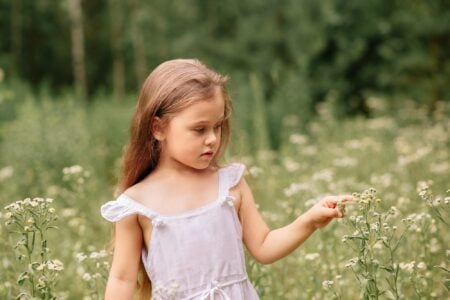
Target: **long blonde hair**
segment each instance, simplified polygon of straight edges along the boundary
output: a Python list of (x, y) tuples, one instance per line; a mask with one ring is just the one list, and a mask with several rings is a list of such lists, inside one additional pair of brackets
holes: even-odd
[[(151, 131), (151, 125), (155, 117), (159, 117), (164, 124), (177, 113), (196, 101), (210, 99), (214, 94), (218, 87), (225, 101), (224, 110), (225, 118), (222, 126), (221, 137), (221, 143), (217, 154), (210, 163), (214, 166), (219, 166), (219, 161), (224, 154), (230, 138), (230, 124), (229, 120), (232, 110), (232, 103), (226, 88), (228, 78), (210, 69), (206, 65), (195, 59), (173, 59), (165, 62), (156, 67), (149, 75), (143, 84), (131, 123), (130, 134), (130, 139), (125, 148), (122, 159), (122, 169), (116, 194), (123, 193), (126, 189), (140, 181), (154, 170), (159, 160), (161, 148), (159, 142), (153, 135)], [(141, 261), (138, 277), (138, 291), (141, 299), (149, 299), (151, 292), (151, 283), (145, 272)]]

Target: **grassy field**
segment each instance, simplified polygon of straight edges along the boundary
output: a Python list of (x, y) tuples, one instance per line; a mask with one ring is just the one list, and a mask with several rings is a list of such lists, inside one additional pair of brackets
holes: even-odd
[[(448, 297), (450, 258), (449, 238), (450, 162), (450, 109), (448, 103), (439, 103), (437, 111), (432, 114), (410, 102), (404, 101), (399, 107), (374, 97), (369, 103), (374, 113), (372, 118), (335, 119), (328, 107), (323, 105), (317, 118), (306, 126), (294, 115), (284, 114), (279, 134), (280, 146), (276, 152), (265, 149), (254, 150), (259, 141), (251, 140), (253, 133), (242, 129), (239, 117), (234, 120), (233, 142), (226, 156), (226, 162), (241, 162), (247, 165), (246, 176), (264, 218), (272, 229), (287, 224), (322, 197), (329, 194), (352, 193), (360, 200), (347, 207), (347, 216), (318, 231), (291, 255), (271, 265), (260, 266), (248, 257), (248, 272), (262, 299), (442, 299)], [(134, 100), (122, 103), (110, 102), (104, 95), (91, 105), (81, 105), (69, 95), (55, 101), (45, 93), (34, 95), (16, 89), (12, 91), (1, 91), (0, 106), (0, 206), (0, 299), (14, 299), (21, 293), (23, 299), (37, 298), (78, 299), (101, 299), (109, 267), (110, 256), (107, 250), (112, 227), (100, 217), (99, 206), (113, 197), (122, 148), (125, 143)]]

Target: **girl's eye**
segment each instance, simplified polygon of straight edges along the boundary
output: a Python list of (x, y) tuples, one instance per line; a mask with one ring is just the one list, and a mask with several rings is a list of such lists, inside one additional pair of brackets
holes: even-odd
[[(203, 133), (205, 130), (205, 128), (196, 128), (193, 130), (199, 133)], [(222, 126), (222, 124), (219, 124), (215, 126), (214, 129), (220, 129)]]

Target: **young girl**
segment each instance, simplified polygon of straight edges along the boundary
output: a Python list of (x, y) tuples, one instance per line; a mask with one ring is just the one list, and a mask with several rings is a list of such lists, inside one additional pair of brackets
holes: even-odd
[[(323, 199), (289, 225), (275, 230), (270, 230), (258, 212), (252, 193), (243, 176), (245, 165), (238, 163), (220, 167), (219, 161), (225, 150), (229, 138), (231, 102), (226, 90), (227, 78), (213, 71), (197, 60), (177, 59), (162, 63), (148, 77), (143, 85), (132, 121), (130, 141), (124, 155), (122, 177), (120, 182), (118, 198), (103, 205), (101, 209), (102, 216), (115, 224), (114, 256), (105, 294), (106, 299), (132, 299), (135, 289), (139, 287), (141, 296), (149, 300), (151, 291), (152, 299), (259, 299), (246, 273), (243, 244), (256, 260), (263, 264), (269, 264), (289, 254), (301, 244), (317, 229), (326, 225), (334, 218), (343, 217), (343, 212), (337, 208), (338, 201), (349, 201), (351, 196), (331, 196)], [(139, 269), (145, 270), (139, 283)]]

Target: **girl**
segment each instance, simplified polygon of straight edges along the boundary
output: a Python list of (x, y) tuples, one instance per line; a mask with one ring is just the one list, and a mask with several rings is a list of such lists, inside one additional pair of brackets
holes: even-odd
[(264, 264), (269, 264), (287, 255), (299, 246), (317, 229), (326, 225), (334, 218), (343, 217), (343, 212), (337, 208), (338, 201), (349, 201), (351, 196), (331, 196), (323, 199), (304, 214), (287, 226), (274, 230), (268, 228), (258, 211), (250, 189), (243, 177), (245, 165), (237, 163), (220, 167), (219, 161), (225, 151), (229, 137), (231, 102), (226, 90), (227, 78), (209, 69), (198, 60), (178, 59), (162, 63), (148, 77), (143, 85), (132, 121), (130, 141), (125, 151), (118, 198), (101, 206), (101, 215), (115, 224), (114, 256), (106, 289), (105, 299), (131, 299), (137, 286), (143, 299), (150, 299), (150, 286), (152, 299), (259, 299), (247, 276), (244, 259), (243, 244), (257, 261)]

